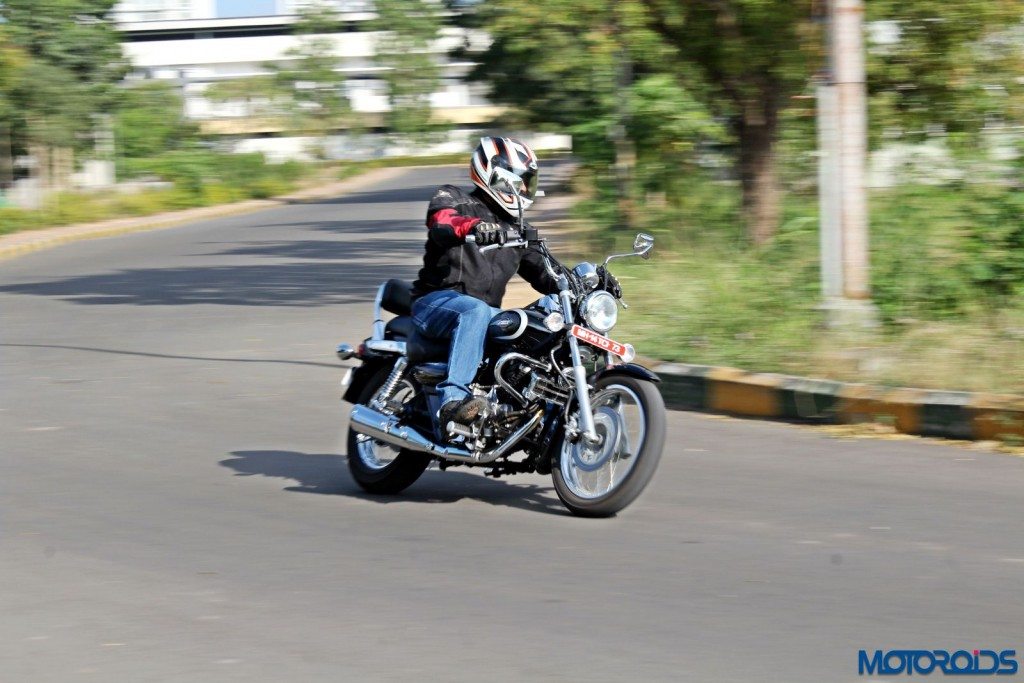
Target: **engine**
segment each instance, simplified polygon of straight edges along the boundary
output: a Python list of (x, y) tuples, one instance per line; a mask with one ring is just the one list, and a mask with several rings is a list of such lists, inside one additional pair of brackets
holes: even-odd
[(494, 369), (495, 380), (505, 395), (501, 398), (509, 400), (518, 408), (525, 408), (535, 403), (548, 401), (564, 406), (569, 400), (570, 390), (567, 381), (560, 373), (558, 368), (553, 368), (550, 361), (545, 362), (516, 352), (510, 352), (503, 355), (497, 362)]

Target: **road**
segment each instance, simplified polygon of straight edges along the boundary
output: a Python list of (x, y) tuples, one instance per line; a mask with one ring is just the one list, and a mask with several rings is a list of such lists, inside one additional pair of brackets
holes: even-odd
[(582, 520), (564, 514), (546, 477), (522, 476), (495, 481), (467, 471), (429, 472), (401, 498), (372, 498), (360, 493), (347, 474), (334, 344), (367, 335), (372, 291), (384, 277), (414, 275), (423, 239), (422, 214), (432, 186), (461, 177), (457, 169), (414, 170), (353, 195), (141, 234), (75, 243), (0, 264), (0, 681), (345, 681), (352, 680), (537, 681), (855, 681), (859, 648), (1015, 648), (1024, 657), (1024, 534), (1021, 524), (1024, 459), (916, 441), (839, 440), (803, 427), (671, 412), (667, 452), (653, 484), (635, 505), (613, 520)]

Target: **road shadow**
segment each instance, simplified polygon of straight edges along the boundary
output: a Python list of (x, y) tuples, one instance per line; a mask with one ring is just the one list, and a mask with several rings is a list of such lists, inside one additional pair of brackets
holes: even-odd
[(184, 360), (191, 360), (207, 362), (276, 364), (323, 367), (338, 370), (343, 370), (345, 366), (338, 363), (325, 363), (321, 362), (265, 358), (243, 358), (170, 354), (160, 353), (67, 345), (39, 344), (0, 343), (0, 347), (66, 350), (105, 354), (135, 356), (159, 359)]
[(352, 479), (348, 470), (346, 457), (335, 454), (314, 454), (291, 451), (271, 450), (232, 451), (233, 457), (223, 460), (219, 464), (236, 472), (236, 476), (261, 476), (294, 480), (296, 484), (283, 488), (287, 491), (352, 497), (380, 504), (403, 503), (445, 504), (469, 499), (497, 506), (509, 507), (549, 514), (569, 515), (554, 494), (551, 487), (525, 483), (513, 483), (466, 472), (427, 470), (415, 484), (401, 494), (392, 496), (372, 495), (363, 492)]
[[(388, 277), (414, 278), (417, 269), (415, 265), (395, 266), (396, 254), (405, 255), (422, 249), (423, 239), (377, 241), (364, 239), (359, 241), (299, 240), (247, 244), (223, 251), (223, 255), (265, 256), (268, 261), (235, 265), (226, 264), (163, 268), (129, 268), (106, 272), (0, 286), (0, 293), (45, 296), (85, 305), (183, 306), (201, 304), (233, 306), (320, 306), (371, 301), (379, 284)], [(282, 262), (268, 262), (272, 257)]]

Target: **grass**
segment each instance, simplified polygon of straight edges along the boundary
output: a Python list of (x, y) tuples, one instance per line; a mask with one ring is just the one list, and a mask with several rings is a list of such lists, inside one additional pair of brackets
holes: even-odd
[[(630, 309), (622, 314), (615, 338), (633, 343), (641, 355), (667, 360), (895, 386), (912, 386), (936, 389), (1024, 393), (1024, 289), (1014, 263), (1022, 252), (1006, 234), (1017, 216), (991, 204), (991, 188), (901, 188), (872, 195), (872, 231), (873, 287), (882, 322), (878, 329), (848, 332), (828, 328), (819, 305), (818, 236), (814, 197), (790, 196), (779, 235), (763, 248), (749, 248), (734, 227), (735, 208), (722, 203), (722, 195), (735, 196), (731, 186), (714, 183), (712, 188), (694, 188), (693, 204), (699, 205), (701, 192), (717, 193), (703, 214), (677, 206), (666, 210), (648, 226), (659, 239), (651, 262), (623, 261), (612, 268), (622, 283)], [(632, 236), (620, 235), (613, 240), (623, 247)], [(979, 215), (979, 202), (983, 201), (992, 216)], [(597, 242), (607, 242), (607, 231)]]

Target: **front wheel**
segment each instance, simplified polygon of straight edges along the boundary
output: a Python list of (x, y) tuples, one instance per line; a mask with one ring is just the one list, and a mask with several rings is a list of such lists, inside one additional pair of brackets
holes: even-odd
[[(349, 469), (354, 479), (363, 490), (375, 494), (397, 494), (415, 482), (430, 464), (432, 458), (428, 455), (406, 449), (400, 449), (357, 432), (349, 427), (347, 443)], [(369, 404), (388, 378), (391, 368), (385, 366), (369, 381), (357, 398), (358, 404)], [(401, 381), (393, 396), (391, 403), (398, 405), (408, 403), (416, 397), (417, 389), (407, 377)]]
[(665, 406), (661, 395), (651, 382), (624, 375), (611, 375), (598, 380), (591, 398), (596, 431), (599, 437), (598, 444), (589, 445), (582, 438), (575, 443), (566, 439), (563, 443), (557, 467), (552, 472), (554, 487), (562, 503), (576, 515), (590, 517), (606, 517), (616, 514), (635, 500), (653, 477), (664, 446), (666, 426)]

